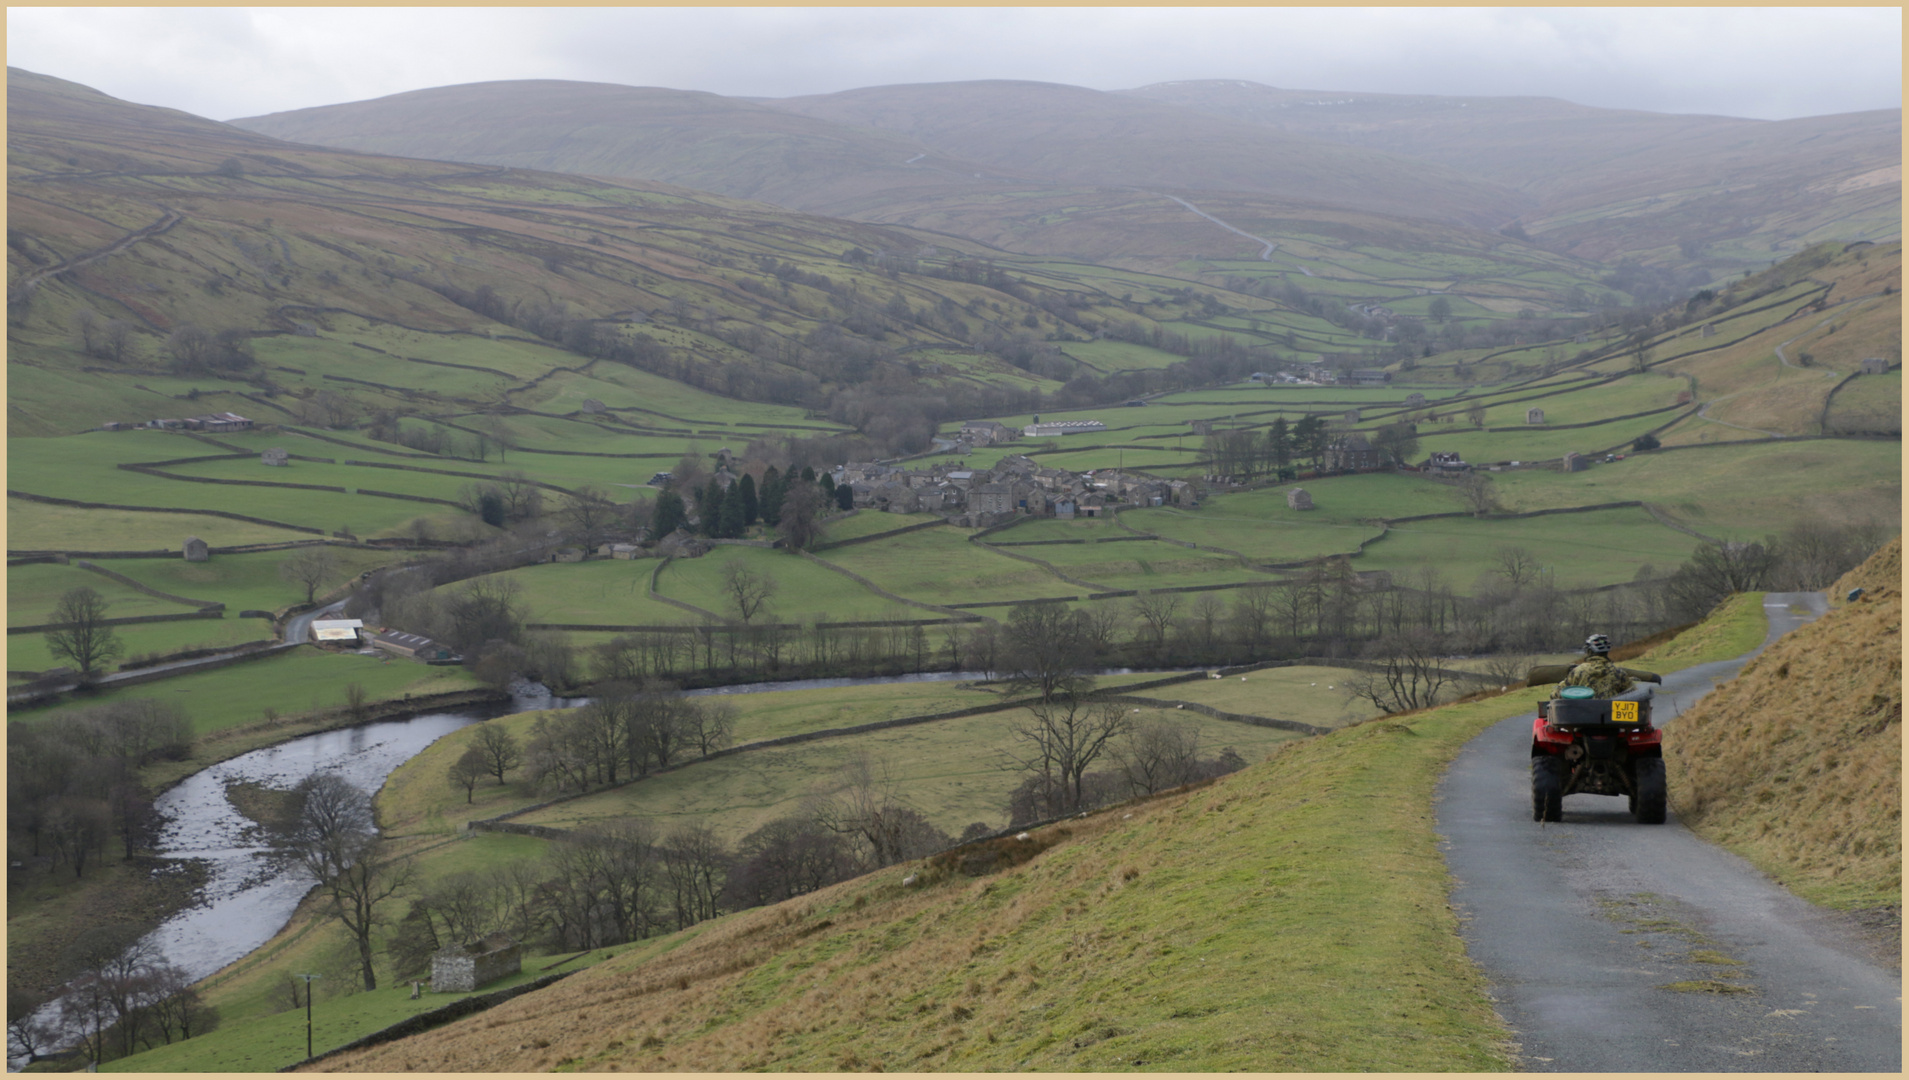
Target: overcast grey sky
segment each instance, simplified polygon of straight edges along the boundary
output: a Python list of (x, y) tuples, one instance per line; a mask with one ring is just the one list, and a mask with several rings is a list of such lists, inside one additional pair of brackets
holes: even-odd
[(1396, 93), (1551, 96), (1595, 106), (1775, 119), (1893, 107), (1901, 104), (1900, 8), (1613, 8), (995, 7), (843, 8), (751, 7), (125, 8), (9, 7), (8, 64), (85, 84), (131, 102), (172, 107), (220, 120), (467, 82), (552, 77), (774, 98), (876, 85), (999, 78), (1032, 79), (1112, 91), (1172, 80), (1232, 78), (1287, 88)]

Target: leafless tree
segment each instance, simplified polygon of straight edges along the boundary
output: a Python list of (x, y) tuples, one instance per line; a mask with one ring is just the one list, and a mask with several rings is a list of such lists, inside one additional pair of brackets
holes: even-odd
[(664, 878), (671, 892), (677, 928), (682, 928), (713, 917), (717, 914), (731, 859), (707, 824), (696, 823), (680, 827), (664, 838), (660, 849)]
[(1466, 474), (1458, 483), (1456, 489), (1461, 502), (1473, 516), (1482, 518), (1498, 511), (1500, 506), (1495, 486), (1489, 476), (1475, 471)]
[(385, 903), (407, 886), (411, 876), (411, 864), (382, 850), (374, 825), (369, 794), (334, 773), (317, 773), (294, 788), (293, 810), (279, 828), (281, 842), (318, 887), (327, 913), (344, 925), (355, 943), (360, 974), (366, 991), (377, 987), (373, 948), (373, 931), (383, 920)]
[(1234, 591), (1230, 615), (1236, 636), (1241, 642), (1257, 649), (1270, 644), (1277, 607), (1275, 589), (1271, 582), (1262, 582)]
[(1043, 702), (1060, 696), (1083, 694), (1091, 690), (1093, 653), (1083, 620), (1062, 604), (1022, 604), (1011, 608), (1005, 630), (1000, 665), (1013, 689), (1038, 693)]
[(82, 586), (65, 591), (47, 620), (54, 628), (45, 632), (46, 645), (54, 656), (69, 660), (84, 676), (90, 676), (98, 668), (119, 655), (122, 649), (118, 638), (106, 621), (107, 601), (90, 587)]
[(1136, 621), (1143, 625), (1150, 642), (1154, 648), (1163, 647), (1170, 629), (1182, 603), (1181, 594), (1146, 590), (1137, 593), (1131, 602), (1131, 609)]
[(278, 571), (280, 578), (306, 588), (306, 604), (314, 603), (317, 589), (335, 578), (339, 572), (339, 562), (336, 555), (328, 545), (315, 545), (300, 548), (279, 564)]
[(944, 845), (947, 838), (928, 826), (925, 817), (904, 799), (884, 760), (862, 753), (853, 756), (836, 772), (837, 786), (814, 803), (812, 812), (816, 820), (831, 831), (848, 839), (857, 862), (865, 868), (877, 868), (924, 855)]
[(1132, 791), (1137, 794), (1149, 794), (1186, 784), (1199, 777), (1200, 733), (1195, 725), (1154, 718), (1134, 725), (1113, 749), (1113, 756)]
[(562, 513), (566, 539), (589, 550), (594, 550), (625, 515), (622, 509), (612, 502), (604, 489), (594, 485), (581, 485), (572, 494), (567, 496)]
[(1542, 567), (1536, 555), (1528, 549), (1518, 546), (1504, 546), (1493, 551), (1493, 573), (1500, 577), (1512, 590), (1520, 590), (1536, 583), (1541, 575)]
[(762, 613), (771, 597), (775, 595), (779, 584), (773, 576), (755, 571), (742, 558), (730, 558), (722, 568), (723, 588), (742, 623), (747, 624), (758, 614)]
[(483, 751), (474, 747), (467, 750), (452, 763), (448, 770), (447, 778), (452, 787), (465, 789), (467, 795), (467, 805), (474, 800), (474, 789), (478, 781), (487, 774), (486, 759)]
[(686, 743), (694, 745), (701, 755), (706, 756), (729, 745), (732, 739), (737, 709), (732, 703), (712, 697), (681, 699), (683, 717), (682, 731)]
[(499, 786), (505, 782), (505, 774), (512, 769), (519, 767), (524, 763), (524, 754), (515, 737), (505, 728), (493, 723), (478, 724), (471, 746), (482, 755), (483, 773), (495, 777)]
[(1436, 647), (1441, 639), (1429, 631), (1415, 630), (1404, 633), (1386, 635), (1371, 643), (1362, 652), (1362, 658), (1371, 666), (1349, 670), (1342, 678), (1341, 686), (1351, 700), (1367, 700), (1386, 713), (1397, 713), (1434, 705), (1449, 676), (1439, 663)]
[(1011, 745), (1003, 752), (1017, 767), (1042, 779), (1057, 796), (1062, 812), (1072, 812), (1082, 806), (1084, 799), (1083, 778), (1091, 766), (1131, 727), (1125, 708), (1114, 702), (1088, 700), (1069, 692), (1029, 704), (1024, 719), (1010, 725)]

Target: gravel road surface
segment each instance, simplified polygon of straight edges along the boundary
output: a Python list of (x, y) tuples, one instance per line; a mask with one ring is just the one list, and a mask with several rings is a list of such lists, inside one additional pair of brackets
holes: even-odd
[[(1528, 760), (1531, 720), (1541, 691), (1532, 689), (1533, 712), (1493, 726), (1464, 748), (1439, 786), (1438, 826), (1456, 883), (1452, 895), (1469, 953), (1487, 975), (1496, 1008), (1515, 1033), (1521, 1066), (1528, 1071), (1609, 1072), (1652, 1071), (1901, 1071), (1900, 975), (1870, 961), (1867, 944), (1846, 929), (1846, 922), (1791, 895), (1745, 861), (1698, 838), (1672, 816), (1664, 826), (1637, 825), (1620, 797), (1568, 795), (1562, 824), (1531, 821)], [(1659, 726), (1740, 669), (1747, 656), (1666, 676), (1654, 712)], [(1828, 609), (1821, 593), (1769, 594), (1764, 604), (1772, 626), (1765, 645)]]

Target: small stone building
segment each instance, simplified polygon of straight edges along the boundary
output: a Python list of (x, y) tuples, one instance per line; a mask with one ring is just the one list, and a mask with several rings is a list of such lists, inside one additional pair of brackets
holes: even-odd
[(261, 452), (261, 464), (268, 466), (281, 467), (287, 465), (289, 457), (288, 451), (283, 448), (274, 447)]
[(1311, 496), (1305, 489), (1296, 487), (1289, 490), (1286, 494), (1286, 499), (1289, 509), (1298, 510), (1310, 510), (1315, 507)]
[(506, 933), (494, 932), (477, 941), (448, 947), (435, 953), (432, 958), (431, 988), (433, 992), (469, 992), (503, 977), (520, 972), (523, 947)]
[(1879, 357), (1872, 357), (1861, 360), (1861, 373), (1866, 374), (1883, 374), (1887, 372), (1889, 366), (1887, 360)]
[(1526, 424), (1536, 425), (1545, 423), (1544, 413), (1542, 408), (1534, 407), (1527, 410)]
[(584, 400), (581, 405), (581, 412), (593, 415), (607, 412), (607, 406), (599, 400), (593, 398)]
[(1427, 400), (1424, 394), (1420, 392), (1413, 392), (1406, 397), (1405, 404), (1408, 407), (1422, 407), (1427, 404)]
[(1587, 470), (1590, 460), (1576, 452), (1569, 452), (1563, 456), (1563, 469), (1567, 472), (1575, 472)]
[(186, 561), (193, 562), (205, 562), (209, 560), (209, 546), (205, 541), (197, 537), (187, 537), (183, 544), (183, 556)]
[(1359, 409), (1355, 408), (1344, 413), (1342, 419), (1347, 424), (1356, 424), (1360, 422), (1361, 418), (1361, 413)]

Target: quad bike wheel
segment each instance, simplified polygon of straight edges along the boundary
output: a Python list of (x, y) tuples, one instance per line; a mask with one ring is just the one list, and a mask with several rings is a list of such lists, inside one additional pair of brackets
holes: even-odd
[(1667, 787), (1664, 761), (1660, 758), (1640, 758), (1635, 760), (1634, 771), (1636, 793), (1631, 800), (1631, 809), (1637, 822), (1643, 824), (1662, 824), (1666, 821)]
[(1532, 757), (1531, 766), (1533, 810), (1533, 820), (1541, 822), (1558, 822), (1562, 820), (1562, 802), (1564, 782), (1564, 761), (1549, 755)]

